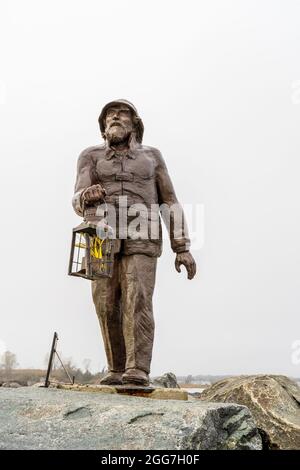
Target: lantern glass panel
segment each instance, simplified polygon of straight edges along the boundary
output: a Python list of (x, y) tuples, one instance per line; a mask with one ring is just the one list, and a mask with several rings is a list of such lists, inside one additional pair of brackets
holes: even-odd
[(86, 250), (87, 240), (88, 234), (81, 232), (75, 232), (73, 242), (74, 249), (72, 263), (72, 273), (80, 275), (86, 275)]

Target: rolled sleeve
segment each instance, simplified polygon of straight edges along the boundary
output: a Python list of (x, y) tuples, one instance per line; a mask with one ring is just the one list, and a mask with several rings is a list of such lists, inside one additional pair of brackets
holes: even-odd
[[(168, 231), (172, 250), (177, 253), (188, 251), (190, 247), (190, 242), (186, 220), (183, 209), (177, 199), (175, 191), (164, 160), (160, 152), (156, 149), (155, 153), (157, 161), (156, 175), (156, 179), (159, 204), (165, 206), (166, 210), (161, 212), (164, 221)], [(173, 213), (172, 207), (176, 207), (176, 218)]]

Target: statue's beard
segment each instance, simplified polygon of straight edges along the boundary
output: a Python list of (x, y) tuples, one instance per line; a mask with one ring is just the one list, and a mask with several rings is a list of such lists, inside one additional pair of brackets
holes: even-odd
[(115, 144), (119, 144), (127, 141), (131, 133), (132, 129), (127, 127), (120, 123), (112, 123), (105, 131), (105, 135), (109, 143), (113, 145)]

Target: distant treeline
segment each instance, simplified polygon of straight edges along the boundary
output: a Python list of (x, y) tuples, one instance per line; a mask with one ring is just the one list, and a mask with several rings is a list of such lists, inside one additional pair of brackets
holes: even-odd
[[(16, 382), (23, 386), (32, 385), (39, 382), (44, 382), (46, 377), (46, 370), (42, 369), (12, 369), (8, 374), (4, 371), (0, 369), (0, 384), (7, 382)], [(91, 383), (95, 383), (103, 377), (103, 372), (93, 374), (89, 371), (83, 371), (78, 368), (74, 369), (67, 369), (70, 375), (75, 377), (75, 383), (81, 383), (86, 384)], [(62, 368), (57, 368), (51, 373), (50, 381), (56, 382), (67, 383), (69, 382), (68, 378)]]
[[(0, 384), (7, 382), (16, 382), (23, 386), (45, 381), (47, 369), (24, 369), (18, 368), (18, 364), (16, 355), (9, 351), (5, 351), (0, 358)], [(75, 383), (82, 383), (86, 384), (91, 383), (95, 383), (101, 379), (106, 371), (104, 367), (100, 372), (93, 374), (89, 369), (91, 361), (88, 359), (83, 360), (84, 366), (84, 370), (76, 366), (73, 362), (72, 358), (64, 358), (63, 363), (70, 376), (75, 378)], [(61, 365), (56, 363), (53, 367), (50, 378), (50, 381), (57, 382), (68, 383), (69, 381), (67, 374)], [(45, 359), (45, 367), (48, 363), (48, 355)]]
[(211, 384), (229, 377), (229, 375), (192, 375), (190, 374), (186, 376), (177, 376), (177, 380), (180, 385), (180, 383), (189, 384)]

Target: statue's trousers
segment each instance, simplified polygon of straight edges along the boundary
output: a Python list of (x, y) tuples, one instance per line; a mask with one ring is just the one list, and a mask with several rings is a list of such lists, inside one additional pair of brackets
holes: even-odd
[(149, 373), (152, 353), (154, 334), (154, 322), (152, 304), (152, 299), (155, 281), (157, 258), (141, 254), (126, 255), (118, 253), (115, 258), (112, 278), (103, 278), (92, 282), (92, 289), (93, 299), (100, 324), (107, 358), (108, 367), (110, 371), (121, 372), (128, 369), (137, 368)]

